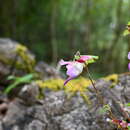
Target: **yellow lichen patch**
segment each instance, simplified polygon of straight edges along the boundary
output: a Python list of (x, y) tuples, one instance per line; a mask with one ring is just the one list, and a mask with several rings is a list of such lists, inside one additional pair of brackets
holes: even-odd
[(27, 48), (23, 45), (22, 44), (18, 44), (16, 47), (16, 51), (17, 51), (20, 52), (18, 51), (26, 52), (27, 50)]
[(64, 80), (60, 79), (51, 79), (49, 80), (44, 81), (40, 80), (35, 81), (36, 83), (36, 85), (37, 83), (39, 87), (45, 89), (43, 88), (48, 88), (55, 91), (62, 89), (63, 89), (63, 86)]
[(74, 95), (78, 92), (79, 92), (81, 96), (82, 96), (86, 103), (87, 102), (89, 105), (90, 103), (89, 98), (86, 94), (85, 92), (87, 92), (87, 87), (91, 85), (91, 81), (88, 79), (81, 77), (80, 78), (72, 80), (69, 82), (68, 82), (66, 86), (63, 86), (64, 80), (60, 79), (53, 79), (44, 81), (40, 80), (35, 81), (38, 86), (43, 89), (46, 88), (48, 88), (55, 91), (61, 90), (61, 89), (65, 91), (66, 93), (70, 93), (72, 97)]
[(87, 104), (91, 104), (90, 100), (89, 99), (88, 94), (87, 96), (85, 92), (89, 91), (87, 89), (87, 87), (91, 85), (91, 81), (88, 79), (81, 77), (77, 79), (75, 79), (73, 80), (68, 83), (65, 87), (65, 92), (67, 92), (68, 94), (68, 92), (72, 94), (73, 95), (77, 93), (78, 91), (82, 97)]
[(118, 75), (116, 74), (111, 74), (113, 75), (108, 75), (108, 76), (103, 78), (104, 80), (111, 81), (115, 83), (119, 82), (118, 81)]
[(18, 55), (19, 56), (20, 56), (24, 65), (24, 67), (23, 68), (27, 70), (29, 72), (33, 72), (33, 69), (35, 64), (35, 60), (33, 57), (32, 58), (30, 54), (29, 56), (28, 49), (26, 47), (20, 44), (17, 45), (15, 50)]
[(65, 91), (70, 92), (76, 93), (77, 92), (85, 92), (86, 91), (88, 86), (91, 85), (91, 81), (88, 79), (81, 77), (80, 78), (72, 80), (66, 84)]

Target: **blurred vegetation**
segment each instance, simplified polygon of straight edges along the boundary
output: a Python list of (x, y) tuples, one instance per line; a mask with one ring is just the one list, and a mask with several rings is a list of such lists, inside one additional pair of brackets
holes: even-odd
[(102, 74), (115, 73), (119, 73), (127, 71), (127, 53), (130, 49), (130, 36), (123, 37), (123, 31), (125, 28), (125, 24), (129, 21), (130, 13), (130, 0), (112, 0), (114, 1), (105, 0), (54, 0), (19, 0), (20, 1), (14, 0), (5, 0), (0, 2), (0, 37), (7, 37), (18, 41), (26, 45), (37, 55), (37, 59), (40, 60), (47, 61), (45, 62), (56, 64), (59, 59), (63, 58), (67, 60), (71, 59), (78, 49), (82, 54), (98, 55), (100, 58), (99, 62), (92, 66), (92, 71)]

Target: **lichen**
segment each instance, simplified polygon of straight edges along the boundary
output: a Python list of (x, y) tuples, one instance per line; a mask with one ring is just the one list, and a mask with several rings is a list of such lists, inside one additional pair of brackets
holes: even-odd
[[(0, 62), (6, 65), (12, 66), (13, 65), (16, 69), (20, 69), (25, 70), (25, 71), (30, 73), (33, 72), (35, 64), (35, 60), (33, 56), (32, 55), (28, 53), (28, 49), (24, 46), (20, 44), (17, 44), (15, 47), (15, 49), (10, 51), (9, 54), (8, 53), (6, 57), (6, 53), (5, 55), (1, 55), (0, 58)], [(10, 55), (15, 54), (13, 55), (14, 57), (15, 58), (9, 57), (7, 56), (10, 54)], [(16, 58), (15, 56), (16, 54)]]
[(49, 80), (44, 81), (40, 80), (36, 80), (35, 82), (39, 87), (43, 89), (47, 88), (55, 91), (61, 90), (63, 87), (64, 80), (60, 79), (51, 79)]
[(103, 77), (104, 80), (112, 82), (111, 86), (109, 87), (114, 87), (118, 82), (118, 75), (116, 74), (113, 74), (109, 75), (105, 77)]
[(15, 50), (17, 55), (20, 56), (23, 62), (23, 65), (24, 69), (25, 69), (29, 72), (33, 72), (34, 70), (35, 63), (35, 59), (32, 57), (30, 57), (32, 56), (28, 54), (28, 49), (24, 46), (20, 44), (17, 45)]
[(91, 85), (91, 81), (88, 79), (81, 77), (77, 78), (79, 79), (75, 79), (71, 81), (65, 86), (63, 86), (64, 80), (62, 79), (53, 79), (45, 81), (39, 80), (35, 81), (38, 86), (43, 89), (48, 88), (54, 91), (63, 90), (68, 94), (68, 92), (71, 96), (71, 97), (75, 95), (76, 93), (80, 93), (80, 94), (83, 98), (87, 104), (90, 104), (89, 98), (86, 94), (87, 90), (88, 91), (87, 87)]
[(103, 78), (105, 80), (117, 83), (118, 81), (118, 75), (116, 74), (113, 74), (109, 75)]
[(75, 79), (71, 81), (66, 85), (65, 90), (67, 92), (71, 92), (75, 93), (78, 92), (86, 92), (87, 91), (87, 87), (91, 85), (91, 81), (88, 79), (81, 77), (77, 78), (79, 79)]

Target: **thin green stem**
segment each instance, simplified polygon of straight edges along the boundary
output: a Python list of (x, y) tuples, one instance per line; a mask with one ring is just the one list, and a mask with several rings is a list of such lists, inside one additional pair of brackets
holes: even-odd
[(99, 92), (94, 83), (91, 75), (88, 68), (87, 64), (85, 63), (88, 75), (89, 78), (96, 93), (97, 97), (99, 100), (101, 105), (103, 105), (104, 104), (103, 99)]
[(98, 91), (94, 83), (90, 73), (88, 68), (86, 64), (86, 68), (87, 70), (88, 76), (92, 84), (92, 85), (94, 88), (97, 94), (98, 92)]

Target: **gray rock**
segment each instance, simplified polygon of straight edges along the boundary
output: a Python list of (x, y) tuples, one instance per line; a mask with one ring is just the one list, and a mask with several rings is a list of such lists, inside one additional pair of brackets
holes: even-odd
[[(84, 101), (82, 97), (78, 94), (73, 97), (69, 99), (65, 92), (63, 90), (61, 91), (56, 92), (52, 91), (45, 91), (44, 93), (45, 97), (39, 105), (37, 102), (34, 102), (29, 105), (25, 102), (27, 97), (27, 102), (29, 101), (28, 98), (32, 99), (31, 98), (26, 96), (24, 98), (20, 99), (16, 99), (11, 102), (8, 107), (8, 110), (5, 116), (1, 119), (1, 123), (0, 125), (1, 129), (6, 130), (96, 130), (115, 130), (115, 126), (107, 122), (106, 121), (107, 116), (105, 115), (101, 115), (99, 114), (99, 110), (101, 106), (97, 103), (97, 98), (94, 93), (94, 90), (90, 86), (90, 91), (85, 94), (89, 94), (92, 104), (93, 105), (87, 105)], [(129, 84), (128, 80), (130, 80), (129, 75), (123, 75), (123, 77), (120, 77), (119, 83), (113, 88), (109, 87), (111, 86), (111, 82), (102, 80), (98, 80), (96, 83), (96, 87), (99, 89), (101, 94), (104, 98), (104, 102), (111, 105), (113, 113), (119, 119), (123, 118), (123, 113), (122, 115), (121, 109), (117, 101), (127, 103), (129, 98), (129, 92), (127, 95), (127, 91), (129, 91)], [(124, 85), (125, 83), (125, 87), (124, 89)], [(29, 87), (27, 86), (27, 88), (31, 88)], [(24, 93), (21, 94), (24, 95)]]
[[(9, 39), (4, 39), (0, 38), (0, 78), (4, 78), (2, 79), (6, 78), (4, 77), (12, 73), (13, 74), (18, 75), (22, 75), (30, 71), (28, 66), (31, 65), (33, 67), (35, 62), (35, 58), (33, 54), (24, 46), (17, 42)], [(25, 58), (24, 60), (21, 54), (20, 56), (20, 53), (24, 53), (29, 63), (25, 63)], [(23, 51), (25, 52), (22, 52)]]
[(35, 71), (39, 74), (41, 79), (44, 80), (58, 78), (62, 77), (61, 76), (59, 69), (59, 67), (55, 68), (52, 66), (51, 66), (44, 62), (38, 62), (36, 66), (35, 67)]
[(40, 92), (39, 91), (39, 87), (35, 84), (37, 83), (32, 82), (31, 84), (28, 84), (22, 87), (21, 91), (19, 92), (18, 97), (23, 100), (25, 104), (29, 105), (33, 104), (37, 102), (37, 97), (38, 97)]
[(24, 129), (26, 130), (45, 130), (46, 126), (46, 125), (38, 120), (33, 120), (27, 127), (27, 128)]

